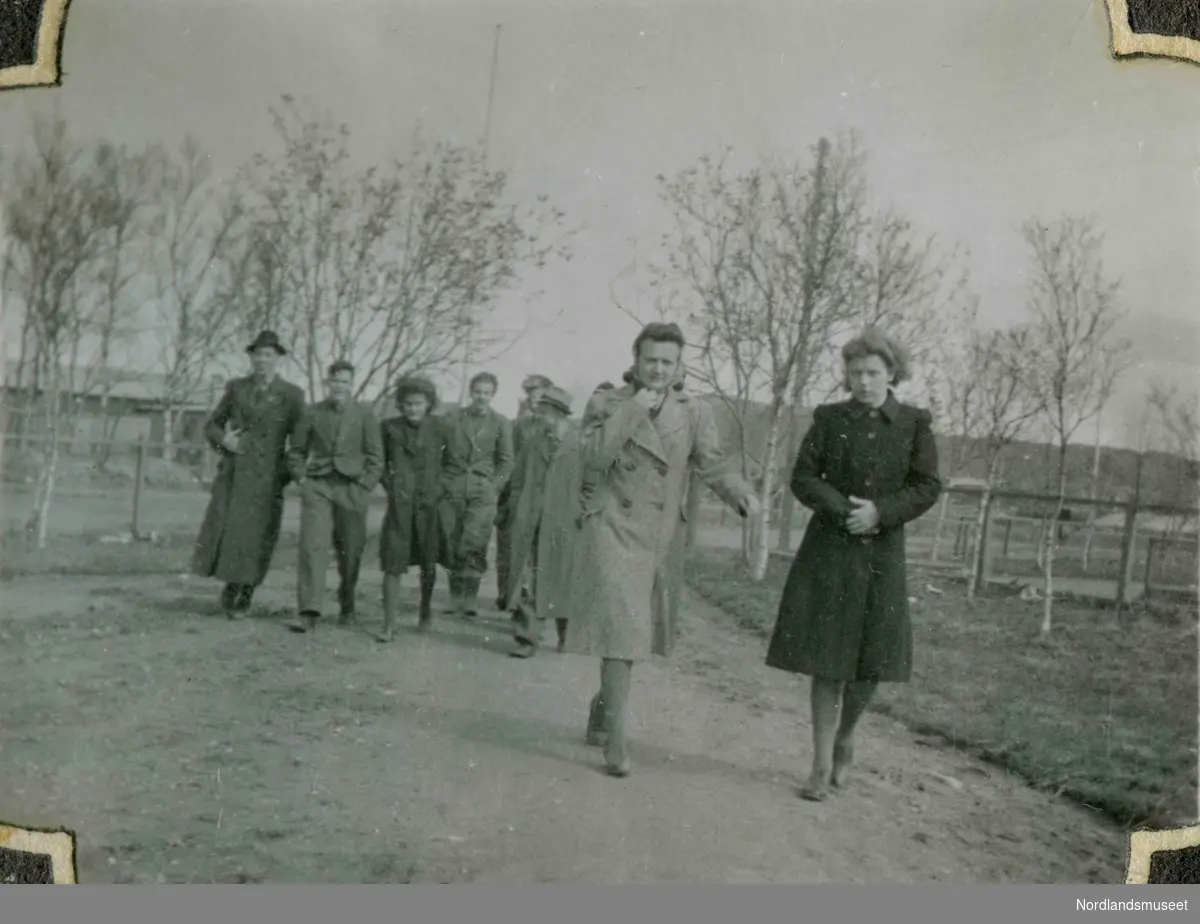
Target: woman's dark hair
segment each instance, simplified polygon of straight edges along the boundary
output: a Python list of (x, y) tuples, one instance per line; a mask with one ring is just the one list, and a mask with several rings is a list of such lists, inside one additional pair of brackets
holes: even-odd
[(473, 390), (476, 384), (483, 382), (491, 382), (494, 391), (498, 389), (498, 380), (496, 376), (489, 372), (480, 372), (471, 378), (468, 385), (468, 390)]
[(639, 356), (640, 348), (643, 343), (648, 341), (663, 343), (673, 343), (679, 346), (681, 354), (686, 344), (682, 329), (676, 323), (651, 322), (643, 327), (642, 331), (638, 335), (633, 344), (633, 354), (635, 359)]
[[(909, 379), (911, 374), (909, 356), (907, 350), (884, 332), (875, 328), (869, 328), (843, 346), (841, 353), (844, 364), (847, 368), (852, 361), (873, 356), (880, 358), (891, 373), (890, 385), (894, 386)], [(844, 378), (843, 384), (846, 390), (850, 390), (848, 374)]]
[(429, 411), (432, 412), (436, 408), (438, 401), (436, 386), (426, 378), (415, 377), (402, 377), (397, 381), (395, 399), (397, 406), (401, 405), (407, 396), (416, 393), (424, 394), (429, 403)]

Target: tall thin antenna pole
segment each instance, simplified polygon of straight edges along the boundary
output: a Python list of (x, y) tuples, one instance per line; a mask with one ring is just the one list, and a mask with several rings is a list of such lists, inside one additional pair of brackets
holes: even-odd
[(483, 164), (486, 170), (488, 158), (493, 108), (498, 64), (498, 57), (501, 25), (497, 23), (495, 30), (491, 68), (489, 82), (489, 88), (483, 140)]
[[(495, 93), (501, 25), (497, 24), (495, 28), (482, 147), (482, 167), (486, 174), (488, 160), (493, 108)], [(465, 325), (463, 360), (461, 374), (460, 403), (466, 404), (469, 367), (472, 359), (472, 330), (471, 319), (468, 314)]]

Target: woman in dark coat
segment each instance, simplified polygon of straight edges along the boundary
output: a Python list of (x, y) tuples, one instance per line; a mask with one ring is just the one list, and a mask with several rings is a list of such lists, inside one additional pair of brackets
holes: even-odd
[(437, 508), (442, 492), (442, 468), (445, 440), (441, 421), (431, 414), (437, 403), (436, 387), (423, 377), (401, 378), (396, 388), (396, 403), (402, 414), (383, 423), (384, 467), (383, 481), (388, 500), (380, 541), (381, 568), (383, 572), (384, 640), (391, 641), (398, 612), (401, 577), (413, 566), (420, 568), (420, 602), (418, 629), (427, 631), (432, 619), (431, 602), (439, 559), (439, 536)]
[(766, 663), (776, 669), (811, 676), (814, 752), (811, 776), (799, 795), (814, 801), (824, 800), (830, 784), (840, 787), (853, 756), (853, 733), (879, 682), (908, 682), (912, 670), (912, 634), (907, 602), (904, 524), (932, 509), (941, 491), (936, 444), (928, 411), (898, 402), (891, 389), (908, 377), (908, 360), (902, 348), (881, 332), (869, 330), (842, 348), (849, 401), (817, 407), (794, 466), (790, 489), (813, 513), (784, 588)]

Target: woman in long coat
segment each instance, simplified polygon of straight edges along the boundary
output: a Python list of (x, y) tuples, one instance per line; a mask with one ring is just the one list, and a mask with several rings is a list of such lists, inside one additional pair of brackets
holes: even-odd
[(625, 710), (632, 663), (669, 654), (675, 640), (677, 575), (672, 572), (676, 537), (685, 515), (683, 502), (688, 478), (692, 471), (725, 502), (745, 515), (755, 515), (758, 505), (751, 488), (723, 456), (711, 407), (678, 388), (683, 337), (676, 324), (648, 324), (635, 341), (631, 381), (622, 387), (595, 392), (588, 403), (581, 428), (582, 480), (582, 523), (575, 550), (578, 567), (565, 650), (601, 658), (601, 691), (592, 701), (587, 740), (604, 746), (609, 774), (624, 777), (629, 771), (625, 748)]
[(388, 502), (380, 539), (380, 560), (383, 573), (384, 640), (391, 641), (398, 612), (401, 578), (413, 566), (419, 567), (420, 581), (419, 630), (428, 630), (432, 620), (431, 600), (436, 581), (436, 568), (440, 559), (440, 538), (438, 524), (438, 504), (442, 491), (442, 464), (445, 451), (445, 437), (441, 420), (431, 414), (437, 404), (437, 392), (432, 382), (418, 376), (400, 379), (396, 389), (396, 403), (401, 412), (400, 416), (388, 419), (383, 423), (384, 471), (383, 480)]
[(253, 375), (232, 380), (205, 425), (206, 439), (222, 457), (211, 490), (211, 496), (193, 553), (193, 572), (199, 576), (218, 578), (225, 583), (221, 603), (230, 618), (238, 618), (250, 605), (254, 591), (266, 577), (278, 539), (284, 501), (283, 492), (290, 479), (286, 453), (289, 440), (294, 440), (304, 414), (304, 391), (274, 374), (278, 358), (287, 354), (274, 332), (263, 331), (247, 349), (254, 365)]
[(905, 351), (879, 331), (869, 330), (842, 348), (849, 401), (817, 407), (795, 463), (790, 486), (797, 500), (814, 511), (787, 579), (766, 661), (770, 667), (811, 677), (814, 754), (811, 775), (799, 794), (815, 802), (825, 798), (830, 784), (841, 786), (853, 756), (853, 734), (879, 682), (907, 682), (911, 676), (912, 632), (908, 611), (904, 524), (932, 509), (941, 491), (937, 452), (929, 411), (898, 402), (891, 389), (909, 375)]

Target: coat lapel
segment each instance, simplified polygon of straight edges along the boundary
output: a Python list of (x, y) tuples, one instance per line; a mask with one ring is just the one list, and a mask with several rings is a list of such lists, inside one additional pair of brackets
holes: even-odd
[[(655, 423), (650, 420), (649, 416), (644, 413), (640, 416), (638, 426), (631, 435), (630, 439), (641, 448), (665, 464), (670, 463)], [(626, 385), (611, 394), (618, 399), (630, 399), (634, 393), (634, 386)], [(664, 411), (671, 399), (668, 395), (663, 407)]]
[(685, 405), (689, 398), (672, 390), (666, 397), (657, 417), (653, 420), (653, 426), (662, 447), (664, 461), (667, 461), (672, 449), (679, 440), (681, 432), (685, 430), (689, 421), (689, 417)]

